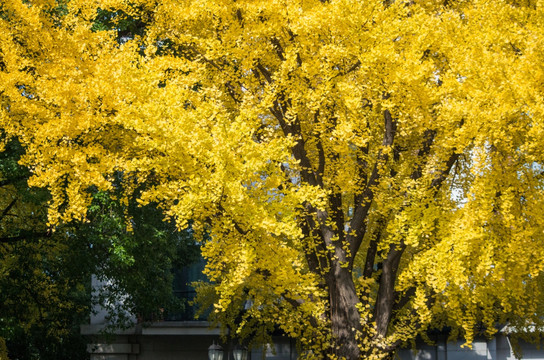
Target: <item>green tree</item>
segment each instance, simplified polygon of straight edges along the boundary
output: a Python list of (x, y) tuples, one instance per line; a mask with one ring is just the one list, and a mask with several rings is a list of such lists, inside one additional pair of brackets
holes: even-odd
[[(17, 359), (87, 359), (85, 339), (79, 334), (79, 326), (87, 321), (93, 304), (102, 305), (113, 303), (121, 296), (128, 297), (121, 308), (111, 309), (112, 327), (127, 325), (125, 320), (114, 315), (128, 312), (138, 315), (143, 322), (159, 319), (165, 311), (177, 311), (185, 305), (172, 295), (172, 269), (189, 263), (196, 258), (198, 250), (189, 232), (177, 232), (175, 227), (163, 221), (160, 211), (152, 206), (139, 207), (129, 203), (125, 205), (103, 193), (95, 192), (87, 215), (89, 222), (59, 224), (53, 227), (47, 224), (47, 202), (50, 198), (46, 190), (27, 187), (29, 171), (18, 163), (23, 150), (17, 141), (9, 141), (0, 157), (1, 191), (0, 246), (0, 301), (3, 305), (0, 310), (0, 337), (6, 340), (10, 356)], [(90, 283), (91, 275), (114, 280), (100, 295), (92, 297)]]
[(85, 359), (85, 345), (79, 334), (79, 324), (87, 319), (90, 302), (88, 280), (90, 268), (76, 265), (84, 259), (85, 243), (75, 242), (62, 231), (56, 233), (47, 224), (47, 192), (42, 189), (30, 189), (26, 182), (30, 174), (27, 168), (21, 166), (17, 163), (24, 150), (17, 141), (9, 141), (0, 157), (1, 197), (0, 240), (0, 301), (3, 305), (0, 309), (0, 337), (5, 338), (11, 358), (24, 359)]

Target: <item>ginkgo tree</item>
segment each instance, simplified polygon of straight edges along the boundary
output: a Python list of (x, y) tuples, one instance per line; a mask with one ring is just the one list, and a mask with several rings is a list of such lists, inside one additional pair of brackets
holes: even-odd
[[(185, 0), (123, 0), (4, 0), (0, 6), (0, 124), (6, 134), (18, 138), (27, 151), (22, 162), (33, 169), (32, 185), (47, 187), (52, 195), (49, 214), (51, 224), (84, 218), (91, 199), (90, 188), (112, 191), (116, 179), (122, 178), (125, 202), (136, 195), (142, 204), (157, 203), (181, 229), (190, 221), (205, 243), (203, 251), (215, 295), (214, 314), (242, 340), (278, 328), (299, 341), (307, 358), (384, 358), (430, 329), (447, 327), (470, 343), (479, 329), (492, 336), (499, 322), (518, 327), (543, 324), (542, 273), (544, 264), (543, 139), (544, 2), (504, 0), (399, 1), (369, 0)], [(138, 32), (118, 32), (129, 22), (138, 21)], [(130, 191), (148, 183), (145, 192)]]

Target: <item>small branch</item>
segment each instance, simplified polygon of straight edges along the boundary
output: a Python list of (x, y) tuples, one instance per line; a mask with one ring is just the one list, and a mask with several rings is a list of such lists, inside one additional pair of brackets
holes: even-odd
[(411, 287), (402, 294), (398, 293), (395, 294), (396, 301), (394, 305), (393, 306), (393, 310), (396, 311), (402, 309), (415, 295), (416, 289), (415, 287)]
[(274, 100), (273, 105), (273, 106), (269, 108), (269, 109), (274, 116), (278, 121), (280, 126), (284, 132), (285, 134), (286, 130), (288, 132), (292, 131), (289, 128), (288, 124), (286, 122), (284, 114), (283, 109), (277, 100)]
[[(245, 230), (233, 219), (232, 218), (232, 222), (235, 228), (240, 234), (244, 236), (248, 234), (251, 231), (249, 230)], [(226, 214), (226, 212), (222, 205), (220, 204), (218, 204), (218, 208), (221, 213)]]
[[(319, 178), (321, 183), (324, 175), (325, 169), (326, 158), (320, 133), (318, 133), (316, 137), (317, 137), (317, 141), (316, 145), (318, 152), (318, 160), (317, 175)], [(318, 124), (319, 122), (319, 116), (320, 112), (318, 109), (314, 114), (314, 124)]]
[(15, 200), (14, 198), (3, 211), (1, 215), (0, 216), (0, 222), (6, 216), (16, 203), (18, 199), (16, 197)]
[[(304, 301), (300, 299), (298, 300), (292, 299), (288, 297), (284, 294), (285, 295), (282, 295), (284, 300), (295, 308), (299, 308), (303, 303), (304, 305)], [(315, 328), (319, 327), (318, 326), (318, 323), (315, 317), (309, 317), (309, 321), (311, 326)]]
[(19, 181), (27, 179), (27, 176), (22, 176), (24, 175), (20, 176), (2, 180), (0, 180), (0, 187), (11, 185)]
[(224, 69), (212, 60), (209, 60), (205, 55), (198, 52), (197, 52), (202, 58), (204, 61), (208, 63), (214, 67), (218, 70), (221, 71), (225, 70)]
[[(324, 275), (327, 267), (329, 266), (331, 259), (330, 255), (325, 246), (325, 241), (322, 234), (319, 229), (315, 220), (312, 215), (316, 213), (316, 209), (309, 204), (303, 204), (307, 212), (301, 225), (302, 231), (306, 238), (309, 238), (312, 243), (313, 247), (309, 247), (307, 251), (305, 251), (306, 257), (311, 271), (315, 274)], [(316, 241), (318, 239), (321, 241)]]
[(397, 122), (393, 119), (391, 114), (389, 110), (385, 110), (384, 112), (385, 130), (383, 142), (382, 141), (383, 146), (392, 146), (396, 132), (397, 128)]
[(344, 240), (345, 235), (344, 226), (344, 215), (342, 203), (342, 197), (341, 193), (337, 191), (333, 191), (329, 196), (329, 201), (331, 209), (331, 214), (333, 218), (336, 225), (336, 231), (338, 235), (338, 239), (340, 243), (339, 246)]
[(40, 238), (45, 238), (53, 236), (51, 231), (39, 232), (25, 231), (21, 231), (20, 235), (14, 236), (0, 237), (0, 243), (14, 243), (20, 241), (35, 239)]
[(278, 121), (281, 128), (285, 136), (291, 136), (297, 140), (292, 149), (293, 156), (300, 162), (302, 179), (313, 186), (318, 186), (322, 187), (323, 185), (321, 178), (313, 169), (305, 148), (305, 142), (302, 136), (302, 132), (299, 121), (297, 116), (290, 124), (286, 121), (284, 113), (284, 106), (286, 109), (289, 105), (281, 106), (279, 101), (275, 100), (272, 107), (269, 109), (274, 116)]
[(318, 139), (318, 141), (316, 145), (318, 152), (318, 166), (317, 173), (320, 178), (324, 177), (325, 167), (325, 161), (326, 159), (321, 139)]
[[(294, 42), (296, 35), (288, 28), (286, 28), (286, 31), (289, 36), (289, 40), (290, 42)], [(297, 52), (296, 56), (297, 64), (299, 67), (302, 66), (302, 60), (300, 56), (300, 53)]]
[(354, 71), (361, 65), (361, 61), (359, 59), (353, 66), (343, 73), (343, 75), (345, 75)]
[[(360, 247), (366, 231), (366, 221), (374, 195), (373, 188), (378, 184), (380, 176), (380, 167), (388, 161), (388, 155), (380, 151), (368, 182), (360, 197), (361, 201), (356, 206), (353, 217), (350, 223), (350, 229), (352, 232), (348, 237), (348, 241), (350, 245), (351, 258), (350, 261), (350, 269), (353, 265), (355, 255), (358, 251)], [(389, 110), (384, 110), (384, 137), (382, 143), (383, 147), (391, 147), (393, 144), (397, 129), (397, 122), (393, 119)]]
[(271, 84), (273, 81), (271, 77), (271, 73), (258, 61), (256, 65), (256, 67), (259, 71), (265, 78), (268, 83)]
[(357, 62), (353, 64), (350, 68), (344, 71), (341, 71), (332, 77), (331, 80), (337, 78), (335, 77), (344, 76), (358, 69), (362, 63), (361, 62), (360, 60), (357, 60)]
[[(436, 178), (432, 180), (430, 187), (436, 191), (438, 191), (447, 177), (451, 170), (454, 164), (456, 164), (459, 158), (460, 154), (456, 153), (456, 149), (454, 148), (451, 155), (446, 162), (445, 167), (441, 170), (439, 174)], [(464, 124), (464, 119), (461, 119), (460, 124), (459, 122), (458, 127), (462, 127)]]
[(237, 9), (236, 12), (236, 18), (237, 18), (239, 22), (241, 27), (243, 28), (244, 27), (242, 14), (240, 9)]
[(445, 165), (445, 168), (441, 170), (438, 176), (431, 182), (431, 186), (430, 187), (435, 190), (438, 190), (441, 186), (444, 181), (447, 177), (451, 170), (451, 169), (458, 159), (460, 154), (453, 152), (447, 161)]
[(377, 248), (381, 238), (384, 229), (386, 224), (384, 219), (380, 218), (376, 223), (376, 227), (368, 247), (363, 271), (363, 275), (365, 278), (369, 278), (373, 275), (374, 269), (375, 257), (377, 252)]
[(278, 38), (274, 37), (272, 37), (271, 40), (270, 40), (276, 51), (276, 53), (281, 61), (285, 61), (286, 59), (284, 55), (285, 53)]
[(235, 90), (230, 81), (227, 81), (225, 84), (227, 91), (229, 95), (236, 103), (240, 104), (242, 101), (236, 95), (236, 94)]
[[(420, 149), (418, 150), (417, 155), (418, 158), (427, 158), (428, 154), (429, 154), (436, 135), (436, 131), (431, 129), (427, 129), (424, 134), (424, 140)], [(411, 179), (416, 180), (422, 177), (422, 169), (423, 167), (421, 163), (420, 163), (415, 166), (415, 170), (411, 173)]]
[[(366, 158), (369, 152), (369, 148), (368, 144), (359, 151), (361, 152), (357, 152), (356, 157), (357, 162), (359, 179), (358, 180), (358, 185), (362, 187), (366, 185), (368, 181), (368, 168), (369, 164)], [(363, 198), (362, 193), (358, 192), (360, 193), (355, 193), (354, 198), (354, 204), (358, 204), (362, 202)]]

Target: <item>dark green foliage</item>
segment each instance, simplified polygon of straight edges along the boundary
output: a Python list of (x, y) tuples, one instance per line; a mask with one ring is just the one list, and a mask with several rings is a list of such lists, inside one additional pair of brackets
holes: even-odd
[[(121, 298), (126, 298), (121, 309), (112, 309), (112, 326), (128, 325), (123, 317), (115, 316), (117, 310), (121, 310), (136, 314), (141, 321), (160, 320), (164, 313), (183, 310), (184, 303), (172, 295), (173, 267), (184, 266), (198, 257), (198, 247), (193, 241), (190, 230), (180, 232), (170, 223), (164, 222), (160, 210), (152, 205), (138, 207), (135, 202), (119, 200), (115, 193), (93, 192), (93, 201), (87, 215), (87, 221), (60, 225), (54, 228), (47, 226), (47, 202), (49, 198), (47, 190), (28, 188), (29, 170), (17, 164), (23, 152), (17, 141), (10, 141), (0, 157), (0, 337), (5, 339), (11, 359), (67, 359), (87, 359), (85, 340), (79, 335), (79, 324), (88, 323), (92, 304), (114, 303)], [(91, 295), (91, 275), (110, 280), (103, 293)]]
[(0, 337), (5, 339), (11, 359), (86, 359), (84, 340), (79, 336), (79, 325), (88, 318), (90, 300), (88, 279), (90, 275), (88, 267), (76, 265), (84, 258), (86, 250), (84, 245), (63, 231), (54, 232), (47, 225), (46, 216), (47, 190), (28, 188), (27, 182), (30, 172), (17, 164), (23, 151), (17, 141), (9, 141), (6, 146), (6, 150), (0, 155)]
[[(90, 222), (81, 229), (92, 249), (92, 253), (100, 267), (95, 274), (102, 280), (113, 280), (105, 287), (97, 300), (103, 304), (106, 296), (111, 295), (115, 298), (119, 298), (126, 294), (131, 294), (120, 309), (112, 309), (112, 318), (126, 310), (137, 315), (141, 321), (160, 320), (165, 312), (175, 312), (183, 309), (184, 304), (172, 295), (173, 269), (185, 266), (198, 258), (199, 248), (193, 241), (191, 231), (178, 231), (173, 224), (163, 221), (162, 212), (152, 205), (141, 207), (132, 204), (124, 208), (119, 201), (113, 201), (106, 193), (96, 193), (88, 213)], [(120, 318), (121, 324), (124, 319)]]

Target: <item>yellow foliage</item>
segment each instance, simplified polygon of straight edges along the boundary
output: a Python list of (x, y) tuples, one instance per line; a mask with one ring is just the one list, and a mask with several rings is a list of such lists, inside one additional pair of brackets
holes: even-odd
[[(84, 218), (91, 186), (107, 191), (119, 173), (127, 184), (127, 197), (138, 195), (141, 203), (157, 202), (182, 229), (190, 220), (206, 240), (203, 252), (208, 261), (207, 274), (217, 285), (215, 311), (236, 326), (241, 337), (250, 336), (251, 326), (276, 324), (303, 343), (309, 357), (325, 353), (332, 357), (379, 357), (432, 328), (457, 328), (469, 343), (478, 324), (491, 336), (498, 321), (519, 326), (541, 323), (544, 256), (543, 160), (544, 156), (544, 4), (540, 1), (472, 0), (468, 1), (242, 0), (137, 1), (103, 0), (72, 0), (60, 11), (55, 7), (62, 2), (6, 0), (0, 8), (0, 126), (7, 135), (19, 138), (27, 150), (23, 162), (33, 169), (32, 185), (51, 189), (50, 223)], [(142, 22), (142, 34), (117, 39), (122, 14)], [(95, 30), (99, 12), (106, 12), (114, 26), (109, 30)], [(241, 323), (234, 323), (244, 300), (253, 301)], [(141, 194), (133, 194), (136, 184), (154, 184)]]

